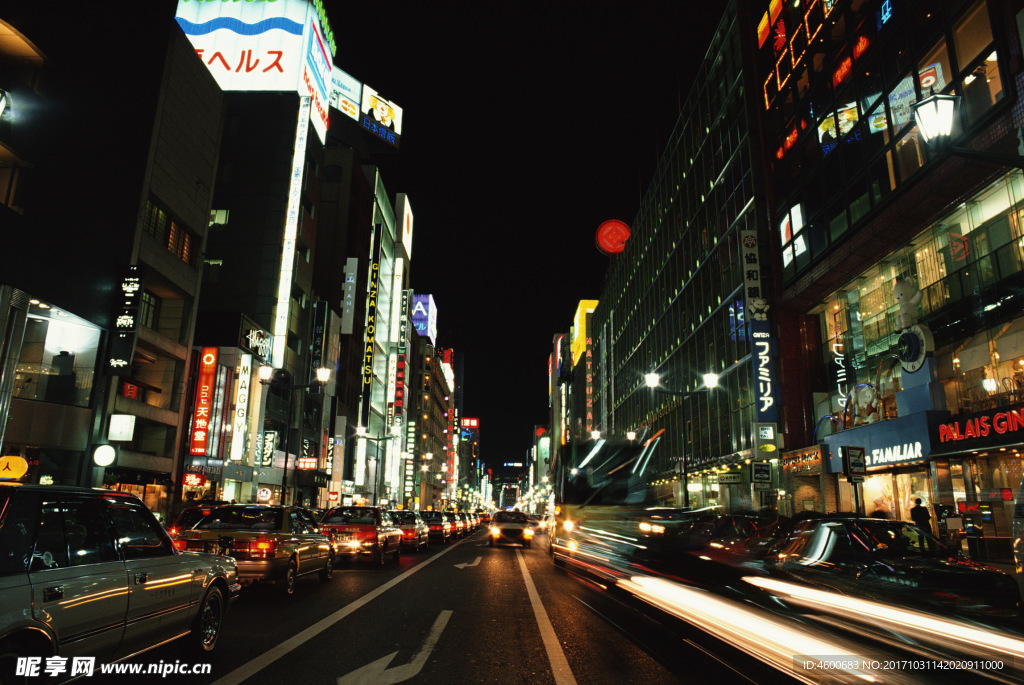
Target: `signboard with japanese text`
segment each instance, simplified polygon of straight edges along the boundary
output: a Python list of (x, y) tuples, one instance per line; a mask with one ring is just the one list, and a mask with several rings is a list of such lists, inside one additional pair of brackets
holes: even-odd
[(742, 484), (742, 477), (740, 473), (719, 473), (718, 478), (719, 484)]
[(362, 91), (361, 108), (360, 106), (362, 127), (382, 140), (396, 147), (399, 145), (402, 129), (403, 109), (392, 102), (380, 96), (376, 90), (364, 83)]
[(411, 317), (413, 325), (419, 335), (427, 337), (430, 341), (432, 345), (436, 344), (437, 330), (437, 310), (432, 295), (428, 294), (414, 294)]
[(190, 444), (190, 455), (199, 456), (206, 454), (210, 436), (209, 432), (211, 412), (213, 406), (218, 354), (218, 347), (203, 347), (200, 354)]
[(121, 282), (121, 300), (109, 348), (107, 371), (111, 376), (124, 376), (131, 375), (131, 365), (137, 340), (139, 303), (142, 296), (142, 281), (138, 266), (131, 265)]
[(329, 99), (332, 88), (332, 58), (321, 34), (318, 22), (314, 15), (306, 20), (306, 39), (305, 58), (303, 62), (300, 93), (311, 96), (311, 122), (322, 144), (324, 143), (329, 122)]
[(341, 333), (344, 335), (352, 335), (354, 324), (355, 298), (358, 269), (358, 258), (348, 258), (344, 267), (343, 300), (343, 305), (341, 321)]
[(756, 422), (778, 423), (778, 406), (779, 393), (776, 378), (775, 344), (768, 319), (769, 308), (767, 286), (762, 283), (759, 241), (755, 230), (742, 230), (740, 234), (740, 255), (744, 278), (744, 309), (750, 331), (751, 350), (754, 368)]

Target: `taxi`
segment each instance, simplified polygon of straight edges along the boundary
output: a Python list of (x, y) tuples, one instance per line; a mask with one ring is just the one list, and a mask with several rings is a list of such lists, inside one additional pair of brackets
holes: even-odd
[(287, 594), (294, 594), (298, 577), (315, 573), (325, 582), (333, 578), (335, 551), (331, 542), (319, 529), (317, 522), (307, 510), (299, 507), (246, 504), (219, 506), (190, 529), (179, 532), (175, 543), (178, 549), (216, 553), (234, 558), (237, 564), (239, 579), (246, 584), (263, 581), (280, 582)]
[(396, 562), (399, 560), (402, 541), (402, 531), (392, 520), (387, 511), (380, 507), (370, 506), (349, 505), (331, 508), (325, 513), (320, 522), (320, 531), (330, 538), (336, 549), (339, 559), (351, 559), (362, 558), (383, 566), (389, 554)]
[(0, 683), (13, 681), (18, 658), (28, 658), (42, 664), (77, 657), (94, 657), (96, 664), (120, 661), (181, 637), (200, 653), (210, 653), (216, 647), (229, 603), (240, 591), (234, 558), (179, 551), (154, 514), (135, 495), (107, 490), (62, 486), (0, 483)]

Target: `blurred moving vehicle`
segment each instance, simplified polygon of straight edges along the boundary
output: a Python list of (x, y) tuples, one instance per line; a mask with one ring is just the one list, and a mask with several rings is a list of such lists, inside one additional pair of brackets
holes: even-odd
[(530, 527), (534, 530), (535, 535), (539, 533), (547, 533), (548, 522), (546, 517), (538, 514), (528, 514), (527, 516)]
[(491, 521), (491, 514), (485, 510), (479, 509), (475, 513), (477, 515), (481, 525), (489, 525)]
[(493, 517), (489, 530), (489, 543), (491, 547), (500, 544), (520, 544), (527, 548), (531, 547), (531, 543), (534, 536), (534, 530), (530, 527), (527, 515), (521, 512), (498, 511)]
[(421, 511), (421, 516), (429, 528), (429, 538), (438, 540), (443, 544), (449, 543), (453, 538), (453, 526), (450, 519), (446, 513), (439, 511)]
[(164, 528), (138, 497), (126, 493), (74, 487), (1, 484), (0, 489), (0, 683), (13, 679), (18, 656), (60, 657), (91, 656), (104, 663), (123, 659), (184, 636), (198, 653), (209, 653), (215, 649), (229, 602), (239, 593), (235, 560), (225, 556), (179, 552)]
[(320, 531), (329, 537), (334, 545), (339, 559), (349, 559), (362, 558), (383, 566), (388, 556), (392, 556), (395, 562), (399, 560), (402, 541), (402, 531), (392, 520), (386, 511), (382, 507), (350, 505), (331, 508), (324, 515), (320, 522)]
[(412, 549), (427, 551), (429, 547), (429, 527), (417, 511), (406, 510), (388, 512), (395, 525), (401, 530), (401, 544)]
[(232, 557), (236, 560), (239, 577), (244, 584), (262, 581), (282, 582), (286, 594), (294, 594), (297, 580), (300, 576), (317, 573), (322, 581), (329, 581), (333, 576), (335, 552), (330, 540), (322, 534), (315, 519), (305, 508), (288, 506), (252, 505), (226, 505), (214, 509), (191, 529), (179, 532), (175, 543), (180, 549), (216, 553)]
[(908, 522), (846, 515), (826, 515), (796, 522), (785, 536), (769, 549), (763, 560), (771, 575), (862, 597), (953, 613), (1016, 618), (1020, 613), (1021, 599), (1016, 578), (1000, 570), (960, 559), (929, 533)]
[(180, 531), (190, 529), (200, 520), (211, 512), (216, 507), (230, 504), (230, 502), (222, 500), (203, 500), (199, 501), (194, 501), (190, 504), (182, 509), (180, 513), (175, 517), (168, 529), (169, 534), (173, 537), (177, 535)]

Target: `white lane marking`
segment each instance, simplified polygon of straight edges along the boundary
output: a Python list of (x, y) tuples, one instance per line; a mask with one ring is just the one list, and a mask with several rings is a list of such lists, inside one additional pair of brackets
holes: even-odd
[(473, 562), (467, 562), (453, 565), (457, 568), (462, 569), (469, 567), (473, 567), (479, 565), (483, 557), (477, 556)]
[(453, 545), (433, 556), (419, 563), (409, 570), (316, 623), (253, 659), (249, 662), (215, 681), (212, 685), (238, 685), (248, 678), (252, 677), (271, 664), (368, 603), (421, 569), (457, 547)]
[(431, 629), (422, 647), (409, 664), (387, 668), (392, 659), (397, 655), (397, 651), (368, 664), (337, 679), (337, 685), (392, 685), (416, 676), (421, 670), (437, 643), (453, 612), (449, 610), (443, 610), (440, 614)]
[(529, 598), (536, 617), (555, 680), (556, 685), (576, 685), (577, 682), (572, 672), (532, 580), (520, 549), (516, 548), (516, 554), (525, 582)]

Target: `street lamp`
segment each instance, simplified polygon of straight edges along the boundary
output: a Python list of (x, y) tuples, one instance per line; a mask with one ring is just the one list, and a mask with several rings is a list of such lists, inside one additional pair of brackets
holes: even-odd
[[(281, 504), (286, 505), (287, 491), (288, 463), (290, 448), (290, 442), (292, 411), (292, 400), (295, 390), (320, 390), (330, 379), (331, 369), (322, 367), (315, 370), (317, 380), (306, 383), (291, 384), (292, 377), (290, 372), (284, 369), (267, 366), (261, 366), (258, 372), (259, 382), (264, 385), (286, 391), (288, 397), (285, 426), (284, 465), (281, 486)], [(300, 432), (302, 423), (300, 418)], [(298, 450), (295, 458), (298, 459)], [(301, 449), (301, 443), (297, 449)]]
[(935, 148), (937, 152), (945, 152), (969, 159), (974, 159), (1024, 170), (1024, 157), (1013, 155), (1007, 155), (980, 150), (949, 145), (952, 130), (961, 99), (959, 95), (932, 95), (911, 105), (915, 122), (925, 143)]
[[(686, 400), (694, 396), (706, 393), (718, 386), (719, 376), (714, 373), (705, 373), (702, 377), (704, 386), (693, 391), (678, 391), (660, 387), (660, 375), (656, 372), (645, 373), (645, 384), (654, 391), (660, 392), (680, 397), (684, 406)], [(684, 451), (680, 458), (684, 507), (689, 507), (689, 490), (687, 456)], [(681, 433), (682, 443), (685, 450), (686, 438), (686, 422), (684, 417), (681, 423)]]
[(357, 426), (356, 431), (357, 437), (375, 443), (375, 455), (372, 459), (374, 464), (374, 485), (372, 506), (378, 505), (377, 499), (379, 475), (379, 466), (381, 459), (379, 444), (386, 441), (400, 437), (398, 425), (393, 426), (389, 435), (378, 434), (378, 438), (368, 437), (366, 434), (366, 427), (362, 426)]

